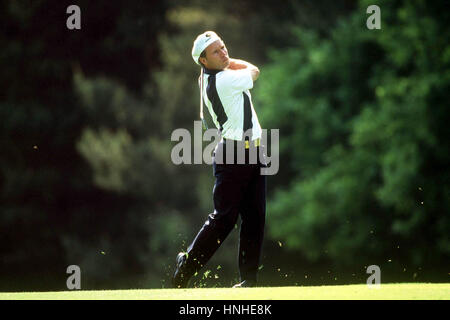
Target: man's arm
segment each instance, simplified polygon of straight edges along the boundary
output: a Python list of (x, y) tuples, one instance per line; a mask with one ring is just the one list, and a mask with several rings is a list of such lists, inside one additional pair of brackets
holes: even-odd
[(234, 59), (230, 58), (230, 63), (228, 67), (228, 69), (235, 70), (244, 69), (248, 68), (251, 74), (253, 82), (254, 81), (258, 79), (260, 72), (258, 68), (252, 64), (246, 61), (238, 59)]

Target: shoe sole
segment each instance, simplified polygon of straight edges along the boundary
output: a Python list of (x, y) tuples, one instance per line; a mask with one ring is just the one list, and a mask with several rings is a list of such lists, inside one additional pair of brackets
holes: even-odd
[(177, 272), (180, 268), (182, 264), (181, 259), (185, 254), (181, 252), (177, 255), (176, 260), (176, 265), (177, 267), (172, 278), (172, 285), (173, 287), (178, 289), (179, 288), (183, 288), (187, 287), (187, 284), (183, 287), (181, 284), (177, 285), (174, 284)]

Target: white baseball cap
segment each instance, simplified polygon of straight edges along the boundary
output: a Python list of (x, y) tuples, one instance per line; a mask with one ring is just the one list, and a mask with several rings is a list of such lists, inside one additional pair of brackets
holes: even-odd
[(215, 32), (211, 31), (207, 31), (197, 36), (197, 37), (194, 42), (192, 50), (192, 55), (194, 62), (200, 65), (200, 64), (198, 60), (202, 52), (211, 44), (216, 41), (221, 39)]

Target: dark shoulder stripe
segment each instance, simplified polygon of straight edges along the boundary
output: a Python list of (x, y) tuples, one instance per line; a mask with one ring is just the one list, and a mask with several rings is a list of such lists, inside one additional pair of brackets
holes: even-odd
[(211, 101), (213, 110), (217, 117), (217, 119), (220, 125), (220, 130), (224, 129), (223, 128), (224, 123), (228, 120), (228, 118), (225, 112), (221, 101), (217, 92), (216, 85), (216, 76), (217, 75), (213, 74), (209, 76), (208, 81), (207, 90), (206, 88), (208, 98)]
[[(251, 108), (250, 99), (246, 93), (244, 92), (243, 91), (244, 105), (243, 111), (244, 113), (243, 130), (245, 134), (247, 130), (251, 129), (253, 127), (252, 118), (252, 113)], [(250, 139), (251, 141), (251, 137), (249, 137)]]

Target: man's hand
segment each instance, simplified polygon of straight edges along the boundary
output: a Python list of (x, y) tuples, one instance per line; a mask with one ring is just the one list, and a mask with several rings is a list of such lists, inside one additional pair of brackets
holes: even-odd
[(230, 63), (227, 69), (233, 70), (246, 69), (248, 68), (251, 73), (251, 74), (253, 81), (257, 80), (258, 77), (260, 72), (258, 68), (252, 64), (243, 60), (235, 59), (230, 58)]
[(237, 62), (241, 60), (239, 60), (230, 58), (230, 63), (228, 67), (228, 69), (235, 70), (243, 69), (247, 68), (247, 65), (239, 62)]

